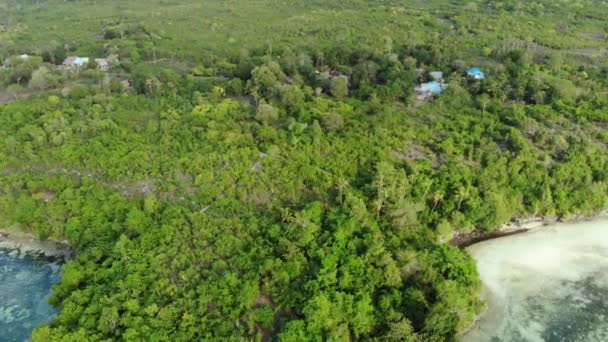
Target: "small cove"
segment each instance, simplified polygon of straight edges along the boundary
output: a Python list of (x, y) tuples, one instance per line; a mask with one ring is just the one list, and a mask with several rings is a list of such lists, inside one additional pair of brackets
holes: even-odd
[(462, 339), (466, 342), (489, 341), (545, 341), (549, 342), (568, 341), (608, 341), (608, 219), (603, 218), (592, 221), (575, 223), (560, 223), (524, 233), (486, 241), (472, 246), (467, 249), (476, 260), (489, 306), (488, 310)]
[(16, 241), (1, 240), (0, 247), (0, 341), (13, 342), (20, 342), (29, 339), (34, 328), (40, 325), (51, 321), (59, 311), (48, 303), (52, 286), (61, 278), (61, 266), (65, 257), (45, 250), (43, 244), (30, 240)]

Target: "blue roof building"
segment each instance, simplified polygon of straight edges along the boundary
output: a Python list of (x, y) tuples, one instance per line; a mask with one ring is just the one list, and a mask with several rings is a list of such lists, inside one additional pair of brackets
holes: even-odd
[(443, 92), (444, 88), (439, 82), (435, 81), (433, 81), (426, 83), (422, 83), (420, 86), (416, 87), (416, 92), (419, 93), (424, 93), (439, 94)]
[(468, 70), (467, 71), (467, 76), (472, 78), (482, 80), (480, 79), (485, 79), (485, 75), (483, 71), (480, 68), (476, 67)]
[(76, 57), (76, 59), (74, 63), (75, 64), (79, 66), (82, 66), (89, 62), (89, 58), (87, 57)]
[(89, 58), (87, 57), (83, 57), (71, 56), (66, 58), (66, 59), (63, 63), (64, 66), (69, 67), (81, 67), (88, 63), (89, 62)]

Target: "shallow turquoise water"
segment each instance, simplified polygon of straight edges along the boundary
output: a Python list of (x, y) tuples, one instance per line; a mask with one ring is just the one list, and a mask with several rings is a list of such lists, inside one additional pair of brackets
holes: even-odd
[(529, 342), (608, 342), (608, 218), (595, 221), (572, 224), (559, 224), (533, 232), (489, 241), (472, 246), (469, 250), (476, 260), (489, 302), (489, 310), (469, 333), (462, 338), (466, 342)]
[(57, 310), (48, 304), (48, 298), (50, 294), (52, 285), (59, 280), (61, 273), (61, 267), (59, 262), (31, 254), (26, 254), (14, 249), (0, 249), (0, 341), (4, 342), (21, 341), (27, 340), (31, 335), (32, 330), (37, 326), (43, 323), (48, 322), (56, 315)]

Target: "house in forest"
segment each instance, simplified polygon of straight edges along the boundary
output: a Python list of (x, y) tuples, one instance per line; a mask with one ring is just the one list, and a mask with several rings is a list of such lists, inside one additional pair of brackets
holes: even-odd
[(108, 71), (110, 67), (110, 63), (107, 58), (96, 58), (95, 61), (97, 68), (98, 69), (102, 71)]
[(129, 91), (131, 90), (131, 86), (130, 81), (125, 79), (126, 80), (122, 80), (121, 83), (123, 87), (123, 88), (125, 91)]
[(475, 67), (468, 70), (467, 71), (467, 76), (474, 79), (479, 80), (485, 79), (485, 74), (480, 68), (476, 67)]
[(434, 95), (442, 93), (444, 90), (444, 85), (436, 81), (430, 81), (432, 82), (423, 83), (416, 87), (415, 90), (417, 94), (427, 94)]
[(79, 68), (86, 65), (89, 61), (89, 57), (68, 56), (63, 63), (63, 65), (67, 68)]
[(447, 87), (443, 79), (444, 75), (443, 71), (433, 71), (428, 74), (431, 80), (431, 81), (425, 83), (421, 83), (419, 86), (415, 87), (416, 98), (420, 101), (424, 101), (429, 99), (435, 95), (441, 94)]
[(430, 81), (432, 82), (423, 83), (415, 88), (416, 96), (417, 101), (425, 101), (429, 99), (435, 95), (441, 94), (445, 90), (446, 86), (442, 83), (435, 81)]
[[(11, 67), (11, 58), (7, 58), (3, 60), (1, 60), (0, 66), (5, 69)], [(17, 59), (18, 60), (25, 61), (29, 60), (31, 56), (27, 54), (21, 54), (13, 57)]]
[(443, 72), (439, 71), (434, 71), (429, 73), (430, 77), (435, 81), (440, 82), (443, 80), (443, 76), (444, 76)]

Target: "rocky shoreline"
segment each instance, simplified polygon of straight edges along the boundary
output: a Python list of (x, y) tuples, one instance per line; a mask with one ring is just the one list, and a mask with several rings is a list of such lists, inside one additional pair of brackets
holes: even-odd
[(6, 251), (11, 255), (17, 257), (26, 255), (48, 259), (54, 261), (65, 261), (73, 257), (73, 252), (67, 241), (60, 241), (51, 239), (42, 241), (32, 234), (23, 232), (16, 229), (0, 229), (0, 249)]
[(558, 223), (565, 223), (582, 222), (599, 219), (599, 218), (608, 217), (608, 210), (604, 210), (595, 214), (589, 215), (575, 214), (566, 218), (557, 216), (543, 217), (530, 217), (522, 219), (514, 219), (510, 222), (503, 225), (496, 230), (490, 232), (477, 230), (470, 233), (456, 234), (449, 243), (463, 249), (480, 242), (494, 239), (523, 233), (535, 230)]

